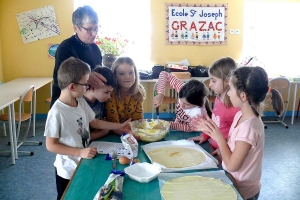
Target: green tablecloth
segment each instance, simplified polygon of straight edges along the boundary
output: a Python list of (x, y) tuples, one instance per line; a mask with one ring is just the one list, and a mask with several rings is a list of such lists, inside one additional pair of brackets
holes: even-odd
[[(68, 200), (88, 200), (93, 199), (100, 187), (104, 185), (112, 169), (112, 160), (106, 161), (105, 159), (105, 155), (98, 154), (95, 158), (91, 159), (83, 159), (78, 167), (76, 172), (70, 182), (69, 186), (65, 195), (63, 199)], [(123, 200), (157, 200), (161, 199), (158, 180), (157, 178), (148, 183), (140, 183), (130, 179), (127, 174), (124, 178), (123, 191)], [(162, 141), (166, 141), (182, 139), (187, 139), (191, 137), (198, 136), (199, 134), (198, 132), (188, 133), (177, 131), (170, 131)], [(141, 148), (141, 146), (147, 144), (147, 143), (139, 141), (139, 150), (138, 157), (141, 162), (150, 162), (150, 161), (145, 153)], [(100, 139), (100, 141), (117, 142), (121, 142), (120, 138), (121, 137), (113, 134), (112, 134)], [(206, 151), (211, 152), (211, 150), (207, 142), (201, 145)], [(122, 165), (117, 162), (117, 170), (123, 170), (129, 165)], [(185, 173), (189, 171), (183, 172)]]

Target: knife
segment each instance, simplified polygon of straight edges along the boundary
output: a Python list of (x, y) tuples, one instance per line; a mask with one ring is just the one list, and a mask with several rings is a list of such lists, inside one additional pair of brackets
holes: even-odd
[(156, 110), (157, 119), (159, 119), (159, 107), (157, 107)]

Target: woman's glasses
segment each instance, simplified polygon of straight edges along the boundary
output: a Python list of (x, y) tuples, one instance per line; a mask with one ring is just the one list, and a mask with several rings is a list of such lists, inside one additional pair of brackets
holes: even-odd
[(80, 26), (82, 28), (88, 32), (86, 33), (93, 34), (97, 34), (99, 30), (99, 26), (101, 29), (101, 27), (99, 24), (98, 27), (93, 29), (94, 28), (87, 28)]

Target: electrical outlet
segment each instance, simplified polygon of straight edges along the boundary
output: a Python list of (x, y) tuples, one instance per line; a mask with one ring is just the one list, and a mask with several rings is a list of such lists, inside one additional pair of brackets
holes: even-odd
[(230, 34), (235, 34), (235, 30), (234, 29), (230, 29)]
[(235, 29), (235, 34), (240, 34), (240, 30), (239, 29)]

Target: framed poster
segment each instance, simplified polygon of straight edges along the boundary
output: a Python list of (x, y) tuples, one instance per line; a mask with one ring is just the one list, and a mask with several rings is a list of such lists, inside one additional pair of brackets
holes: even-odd
[(166, 40), (167, 44), (174, 45), (186, 44), (187, 45), (227, 45), (227, 12), (228, 8), (227, 4), (190, 4), (184, 3), (180, 4), (172, 3), (166, 3)]

